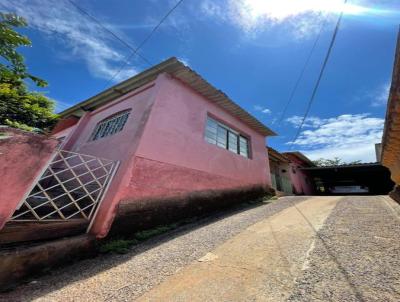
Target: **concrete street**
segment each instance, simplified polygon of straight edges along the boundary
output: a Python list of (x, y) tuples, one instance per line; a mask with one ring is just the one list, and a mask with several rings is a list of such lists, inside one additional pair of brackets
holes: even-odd
[(3, 296), (1, 301), (210, 301), (400, 301), (400, 259), (398, 234), (400, 230), (400, 206), (384, 195), (367, 197), (355, 196), (333, 197), (285, 197), (268, 204), (248, 208), (203, 220), (150, 240), (134, 248), (128, 254), (104, 256), (78, 263), (69, 267), (52, 272)]

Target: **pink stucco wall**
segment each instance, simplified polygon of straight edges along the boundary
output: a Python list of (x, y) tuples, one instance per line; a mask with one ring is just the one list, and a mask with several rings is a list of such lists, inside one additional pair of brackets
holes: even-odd
[(200, 170), (188, 168), (186, 167), (136, 156), (129, 184), (123, 194), (121, 202), (126, 203), (134, 202), (137, 200), (145, 200), (149, 198), (166, 198), (176, 196), (190, 192), (203, 191), (212, 189), (215, 190), (242, 187), (244, 182), (230, 178), (224, 177), (211, 173)]
[[(91, 229), (98, 237), (104, 237), (109, 230), (116, 212), (116, 208), (120, 202), (135, 202), (135, 200), (152, 197), (168, 196), (194, 191), (243, 187), (254, 185), (265, 186), (270, 184), (269, 164), (265, 149), (265, 138), (219, 107), (213, 104), (179, 81), (163, 73), (148, 87), (139, 89), (121, 97), (113, 102), (85, 115), (69, 135), (69, 141), (65, 145), (67, 149), (82, 153), (120, 161), (120, 167), (104, 199)], [(246, 158), (206, 142), (204, 136), (207, 114), (250, 137), (251, 149), (251, 158)], [(88, 140), (97, 123), (113, 114), (126, 109), (133, 109), (122, 131), (112, 136), (89, 142)]]
[[(269, 184), (270, 179), (265, 171), (269, 171), (268, 160), (265, 150), (265, 137), (250, 128), (245, 124), (177, 80), (162, 74), (161, 92), (157, 97), (138, 149), (135, 156), (204, 172), (235, 181), (239, 181), (242, 185)], [(204, 137), (207, 114), (229, 126), (250, 137), (251, 158), (247, 158), (206, 142)]]
[[(270, 172), (276, 176), (274, 177), (279, 176), (281, 179), (281, 185), (280, 190), (281, 192), (285, 192), (286, 194), (293, 193), (293, 183), (291, 186), (292, 190), (289, 192), (284, 190), (283, 182), (286, 180), (290, 181), (291, 184), (291, 178), (291, 174), (290, 176), (291, 170), (290, 163), (274, 160), (270, 160), (269, 162), (270, 168)], [(274, 189), (278, 190), (278, 186), (277, 183)]]
[[(124, 96), (118, 99), (112, 103), (102, 107), (92, 112), (88, 113), (88, 119), (83, 128), (79, 132), (79, 136), (74, 144), (68, 148), (72, 151), (84, 154), (88, 154), (109, 159), (125, 161), (130, 156), (129, 151), (136, 148), (140, 138), (140, 131), (146, 122), (152, 104), (150, 101), (153, 86), (151, 85), (146, 89), (140, 89)], [(98, 123), (104, 119), (112, 115), (121, 111), (130, 110), (129, 117), (122, 131), (108, 137), (93, 141), (89, 141), (90, 136)]]
[(295, 194), (304, 195), (313, 195), (314, 191), (312, 185), (312, 183), (307, 174), (306, 174), (299, 168), (304, 166), (303, 162), (297, 158), (293, 156), (285, 154), (285, 155), (289, 157), (291, 161), (290, 165), (289, 174), (292, 183), (294, 188)]
[(35, 179), (40, 175), (50, 159), (56, 146), (59, 141), (45, 136), (10, 128), (1, 128), (0, 131), (3, 134), (0, 140), (0, 173), (1, 177), (0, 186), (0, 230), (11, 216), (14, 212), (17, 206), (31, 187)]
[(70, 117), (60, 119), (52, 130), (51, 134), (54, 134), (59, 133), (68, 128), (70, 128), (75, 125), (79, 122), (79, 118), (74, 116), (68, 116)]
[(76, 127), (74, 124), (73, 126), (71, 126), (60, 131), (53, 134), (51, 135), (56, 138), (57, 138), (57, 139), (65, 137), (63, 138), (67, 139), (69, 135), (73, 132)]
[[(130, 175), (133, 170), (134, 155), (139, 143), (143, 129), (146, 124), (153, 103), (154, 95), (158, 90), (153, 83), (147, 85), (120, 97), (114, 101), (92, 112), (86, 113), (75, 127), (74, 131), (69, 136), (69, 140), (65, 145), (65, 149), (80, 153), (92, 155), (108, 159), (119, 161), (119, 167), (112, 182), (105, 195), (92, 226), (92, 232), (101, 237), (106, 235), (112, 222), (119, 201), (122, 193), (130, 180)], [(114, 114), (131, 108), (131, 112), (123, 130), (111, 136), (94, 141), (89, 141), (90, 136), (98, 122)]]

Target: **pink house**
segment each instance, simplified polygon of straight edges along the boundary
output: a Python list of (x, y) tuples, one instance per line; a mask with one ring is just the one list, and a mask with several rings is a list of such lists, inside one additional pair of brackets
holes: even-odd
[(284, 152), (282, 153), (285, 157), (289, 159), (290, 163), (289, 174), (290, 178), (293, 188), (293, 192), (297, 195), (313, 195), (314, 193), (313, 185), (313, 181), (310, 177), (306, 172), (302, 170), (302, 168), (315, 166), (314, 163), (303, 154), (300, 152), (296, 151), (294, 152)]
[(271, 147), (266, 147), (269, 159), (270, 171), (271, 177), (272, 187), (275, 191), (277, 195), (293, 195), (293, 187), (290, 176), (291, 162), (287, 157)]
[[(162, 220), (169, 217), (179, 218), (180, 211), (195, 212), (218, 206), (218, 202), (227, 203), (246, 198), (260, 196), (271, 186), (268, 159), (265, 149), (265, 138), (276, 134), (236, 104), (193, 71), (175, 58), (171, 58), (60, 113), (62, 119), (52, 133), (60, 142), (58, 154), (52, 158), (51, 171), (47, 171), (42, 177), (47, 178), (28, 195), (34, 205), (23, 204), (17, 213), (17, 218), (22, 219), (24, 215), (32, 214), (31, 208), (43, 209), (43, 213), (36, 213), (42, 219), (59, 216), (63, 219), (84, 218), (91, 222), (87, 230), (99, 238), (107, 235), (112, 225), (120, 225), (124, 228), (130, 228), (138, 221)], [(56, 209), (48, 214), (39, 202), (40, 197), (47, 202), (46, 207), (55, 204)], [(66, 197), (74, 210), (63, 212), (67, 207), (56, 201)], [(58, 198), (49, 194), (58, 186), (62, 196), (52, 203), (50, 199)], [(75, 194), (80, 189), (83, 193)], [(67, 178), (63, 173), (69, 173)], [(80, 203), (87, 198), (86, 203)]]

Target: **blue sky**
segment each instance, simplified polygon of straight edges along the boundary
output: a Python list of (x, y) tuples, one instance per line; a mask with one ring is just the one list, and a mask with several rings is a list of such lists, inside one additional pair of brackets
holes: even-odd
[[(342, 8), (342, 1), (336, 0), (185, 0), (173, 13), (141, 50), (141, 54), (154, 64), (175, 55), (280, 135), (268, 140), (268, 144), (281, 151), (300, 150), (313, 159), (340, 157), (345, 160), (375, 161), (374, 146), (381, 138), (400, 14), (400, 3), (395, 0), (381, 1), (353, 0), (348, 2), (337, 39), (313, 106), (298, 141), (291, 144), (313, 88), (339, 13)], [(30, 27), (21, 31), (31, 38), (33, 46), (21, 50), (32, 73), (47, 80), (50, 85), (43, 91), (57, 102), (57, 109), (62, 110), (99, 92), (115, 83), (144, 70), (148, 65), (138, 58), (133, 59), (112, 82), (109, 82), (131, 51), (78, 11), (67, 0), (0, 0), (0, 9), (16, 12), (26, 18)], [(134, 46), (139, 44), (177, 0), (107, 1), (82, 0), (77, 3), (128, 42)], [(321, 35), (306, 71), (283, 121), (279, 122), (280, 115), (317, 36), (322, 27)]]

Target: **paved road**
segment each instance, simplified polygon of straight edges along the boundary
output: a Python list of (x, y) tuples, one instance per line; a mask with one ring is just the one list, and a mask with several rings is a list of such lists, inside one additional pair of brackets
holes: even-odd
[(400, 301), (400, 242), (398, 238), (400, 227), (400, 207), (387, 197), (348, 197), (292, 197), (282, 198), (271, 204), (263, 205), (205, 220), (151, 240), (133, 249), (126, 255), (115, 255), (88, 260), (52, 273), (1, 297), (2, 301), (131, 301), (136, 299), (140, 301)]

